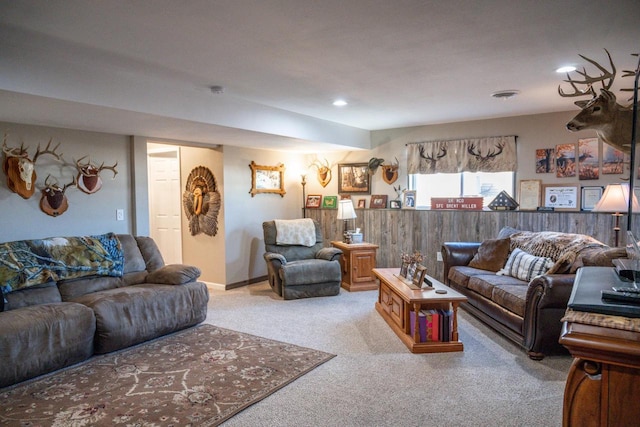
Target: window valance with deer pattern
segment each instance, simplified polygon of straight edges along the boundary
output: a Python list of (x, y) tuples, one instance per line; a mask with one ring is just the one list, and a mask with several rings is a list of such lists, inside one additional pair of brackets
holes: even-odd
[(515, 136), (500, 136), (496, 137), (473, 138), (454, 140), (417, 142), (407, 144), (407, 174), (426, 174), (472, 172), (516, 172), (517, 166)]

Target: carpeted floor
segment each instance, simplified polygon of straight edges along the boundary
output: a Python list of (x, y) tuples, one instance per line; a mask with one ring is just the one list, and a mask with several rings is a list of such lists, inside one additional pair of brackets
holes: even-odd
[(115, 353), (96, 357), (87, 362), (11, 388), (0, 390), (0, 425), (15, 426), (58, 426), (62, 427), (105, 426), (215, 426), (244, 408), (260, 400), (332, 358), (331, 354), (208, 325), (202, 325), (154, 341)]
[(297, 380), (226, 421), (223, 427), (296, 426), (487, 426), (560, 426), (562, 422), (562, 405), (565, 381), (572, 360), (569, 355), (548, 357), (541, 361), (530, 360), (524, 351), (464, 311), (459, 311), (459, 331), (465, 352), (430, 354), (411, 354), (374, 309), (378, 291), (352, 292), (342, 290), (339, 296), (286, 301), (279, 299), (270, 289), (267, 282), (228, 291), (212, 291), (206, 323), (328, 352), (337, 356)]

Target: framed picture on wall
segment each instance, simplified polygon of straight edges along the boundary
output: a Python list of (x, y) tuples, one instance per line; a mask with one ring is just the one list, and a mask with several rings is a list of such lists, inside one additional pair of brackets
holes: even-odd
[(585, 186), (581, 188), (581, 198), (580, 196), (581, 204), (581, 210), (585, 211), (589, 211), (593, 209), (603, 195), (604, 188), (601, 186)]
[(308, 208), (320, 208), (322, 199), (322, 195), (308, 195), (306, 200), (306, 204), (305, 207)]
[(543, 188), (543, 195), (544, 197), (543, 202), (545, 207), (551, 207), (555, 210), (563, 211), (576, 211), (580, 210), (578, 185), (566, 184), (545, 184)]
[(540, 205), (542, 186), (542, 180), (520, 180), (519, 185), (519, 210), (536, 210)]
[(338, 193), (343, 194), (371, 194), (370, 177), (368, 163), (345, 163), (338, 165)]
[(322, 208), (325, 209), (337, 209), (337, 196), (324, 196), (323, 199), (322, 204)]
[(373, 195), (371, 196), (370, 207), (372, 209), (377, 209), (386, 208), (387, 204), (387, 195)]

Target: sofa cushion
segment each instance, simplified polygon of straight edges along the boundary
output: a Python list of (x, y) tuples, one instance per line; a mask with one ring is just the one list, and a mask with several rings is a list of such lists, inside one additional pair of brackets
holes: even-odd
[(515, 277), (528, 283), (533, 277), (544, 274), (555, 265), (551, 258), (534, 256), (516, 248), (509, 257), (504, 268), (497, 273), (500, 274)]
[(0, 368), (0, 387), (4, 387), (36, 376), (71, 365), (89, 358), (93, 353), (95, 326), (95, 318), (92, 310), (80, 304), (63, 302), (30, 306), (0, 313), (0, 346), (2, 353)]
[(95, 314), (96, 322), (95, 353), (110, 352), (198, 324), (206, 318), (209, 295), (205, 284), (201, 282), (192, 282), (181, 286), (154, 284), (146, 284), (130, 286), (88, 294), (73, 300), (92, 309)]
[(280, 269), (279, 274), (284, 286), (293, 286), (317, 284), (332, 282), (341, 282), (341, 269), (338, 260), (329, 261), (318, 259), (306, 259), (297, 261), (289, 262)]
[(170, 264), (162, 267), (147, 275), (146, 280), (148, 283), (152, 283), (174, 285), (181, 285), (195, 280), (200, 277), (201, 273), (200, 269), (194, 266), (179, 264)]
[(155, 241), (151, 237), (141, 236), (136, 236), (135, 238), (137, 242), (138, 247), (145, 261), (146, 265), (146, 269), (148, 272), (152, 272), (161, 267), (165, 265), (163, 258), (159, 249)]
[(57, 303), (62, 301), (60, 293), (54, 281), (49, 283), (28, 288), (12, 292), (4, 296), (6, 299), (6, 304), (3, 310), (14, 310), (19, 308), (42, 304)]
[(495, 303), (508, 310), (522, 317), (525, 315), (526, 296), (528, 288), (528, 284), (523, 282), (518, 283), (514, 282), (509, 283), (496, 283), (493, 289), (493, 293), (491, 298)]
[(487, 271), (485, 270), (475, 268), (466, 266), (455, 266), (450, 268), (448, 276), (449, 281), (453, 282), (459, 286), (463, 287), (467, 287), (470, 277), (487, 274)]
[(600, 266), (613, 267), (612, 260), (620, 258), (627, 258), (627, 252), (625, 247), (619, 247), (615, 248), (593, 248), (584, 252), (581, 257), (582, 266)]
[(509, 237), (501, 239), (489, 239), (482, 242), (477, 252), (469, 263), (468, 266), (476, 268), (496, 272), (504, 267), (509, 255), (510, 249), (510, 239)]

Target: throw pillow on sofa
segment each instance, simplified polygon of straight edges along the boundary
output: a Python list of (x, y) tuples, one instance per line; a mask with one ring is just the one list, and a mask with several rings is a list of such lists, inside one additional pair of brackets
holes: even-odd
[(469, 264), (470, 267), (496, 272), (504, 267), (509, 255), (510, 247), (510, 239), (509, 237), (501, 239), (491, 239), (483, 241), (479, 247), (477, 252)]
[(497, 272), (497, 274), (511, 276), (527, 282), (536, 276), (544, 274), (555, 265), (552, 259), (545, 257), (538, 257), (527, 253), (517, 248), (511, 253), (511, 254), (504, 268)]

